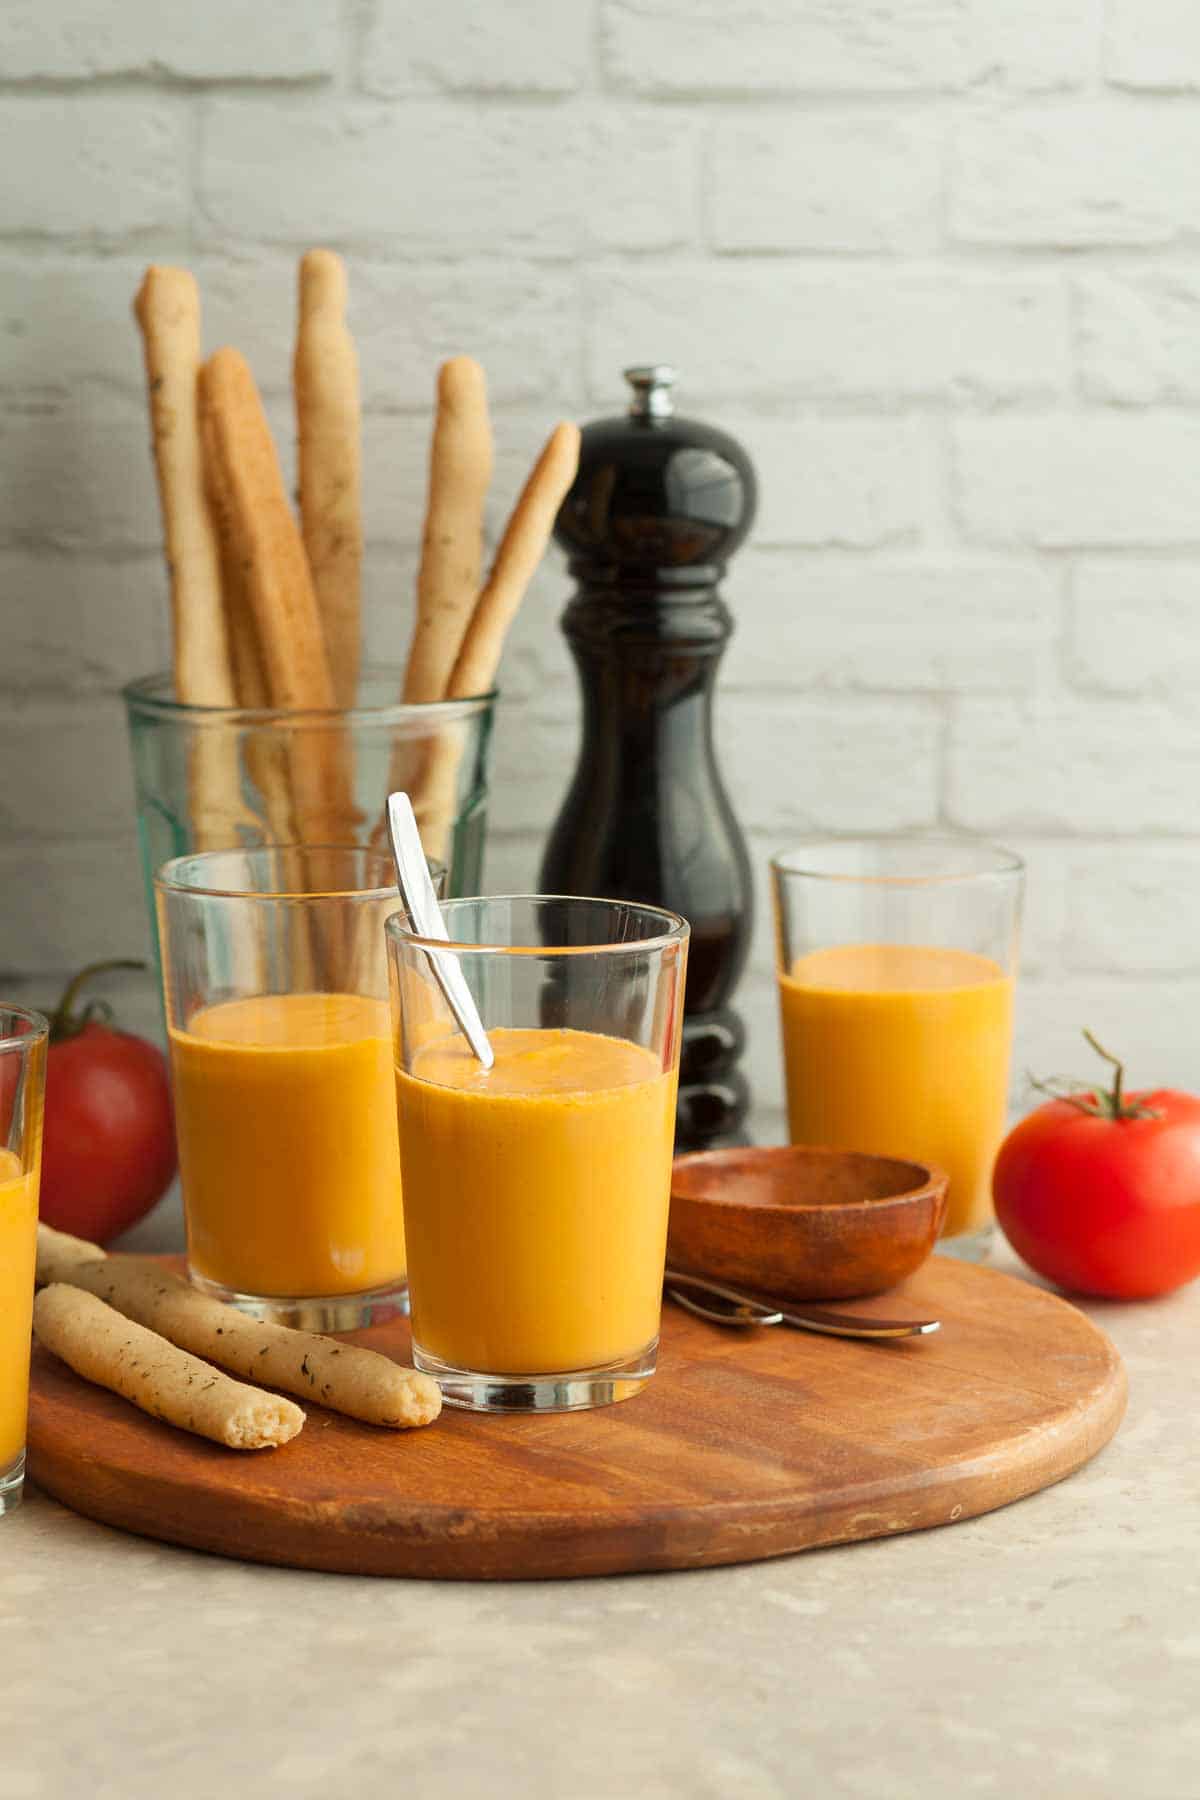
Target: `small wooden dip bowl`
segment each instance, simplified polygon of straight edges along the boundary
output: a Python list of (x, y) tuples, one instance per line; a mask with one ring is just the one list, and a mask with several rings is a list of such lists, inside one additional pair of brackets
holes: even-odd
[(933, 1249), (945, 1216), (947, 1179), (943, 1172), (917, 1163), (870, 1154), (795, 1146), (715, 1150), (679, 1156), (673, 1166), (667, 1260), (670, 1267), (793, 1300), (841, 1299), (876, 1294), (890, 1288), (916, 1270)]

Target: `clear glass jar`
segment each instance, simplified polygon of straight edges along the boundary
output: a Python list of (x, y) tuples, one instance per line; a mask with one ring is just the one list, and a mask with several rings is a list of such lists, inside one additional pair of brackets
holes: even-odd
[[(175, 701), (169, 673), (142, 678), (123, 689), (132, 748), (139, 836), (148, 903), (153, 913), (153, 877), (167, 860), (194, 851), (310, 841), (369, 844), (387, 848), (382, 816), (388, 792), (401, 786), (412, 793), (428, 854), (447, 865), (450, 893), (478, 892), (482, 882), (490, 749), (496, 694), (419, 706), (397, 703), (404, 671), (378, 665), (363, 672), (358, 705), (350, 711), (302, 712), (187, 706)], [(314, 816), (310, 788), (322, 783), (322, 809)]]

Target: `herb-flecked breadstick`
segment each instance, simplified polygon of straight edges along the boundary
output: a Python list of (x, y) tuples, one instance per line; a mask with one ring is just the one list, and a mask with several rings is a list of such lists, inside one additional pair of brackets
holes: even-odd
[[(272, 1448), (290, 1441), (303, 1427), (306, 1415), (292, 1401), (237, 1382), (111, 1308), (89, 1291), (55, 1282), (35, 1296), (33, 1328), (38, 1341), (88, 1381), (111, 1390), (154, 1417), (234, 1449)], [(81, 1264), (81, 1272), (104, 1266)]]
[(255, 1320), (221, 1302), (202, 1295), (178, 1277), (146, 1260), (121, 1256), (81, 1267), (72, 1279), (128, 1317), (186, 1349), (231, 1371), (372, 1424), (396, 1429), (430, 1424), (441, 1411), (441, 1391), (430, 1377), (396, 1363), (381, 1354), (316, 1334)]
[(41, 1287), (53, 1282), (72, 1282), (81, 1266), (106, 1261), (106, 1252), (97, 1245), (54, 1229), (39, 1221), (37, 1231), (36, 1284)]

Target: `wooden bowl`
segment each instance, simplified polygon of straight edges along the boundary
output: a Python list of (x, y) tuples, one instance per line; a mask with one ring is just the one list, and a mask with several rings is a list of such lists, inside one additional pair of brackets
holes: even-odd
[(862, 1153), (795, 1146), (717, 1150), (678, 1156), (673, 1165), (667, 1264), (680, 1270), (754, 1288), (781, 1298), (813, 1300), (860, 1297), (882, 1292), (914, 1272), (932, 1251), (945, 1217), (947, 1176), (941, 1171), (918, 1163)]

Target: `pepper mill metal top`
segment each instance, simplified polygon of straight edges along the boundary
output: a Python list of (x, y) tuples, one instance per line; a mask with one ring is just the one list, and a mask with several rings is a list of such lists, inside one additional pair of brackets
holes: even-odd
[(542, 892), (597, 894), (664, 905), (692, 923), (677, 1118), (677, 1147), (682, 1151), (740, 1139), (749, 1093), (738, 1063), (745, 1036), (730, 1001), (749, 947), (753, 887), (745, 844), (715, 762), (711, 705), (718, 666), (733, 624), (717, 584), (755, 517), (757, 486), (751, 461), (735, 439), (715, 427), (674, 413), (675, 368), (655, 362), (624, 371), (632, 392), (627, 411), (584, 425), (578, 474), (554, 527), (577, 587), (561, 622), (578, 669), (583, 699), (583, 734), (576, 771), (547, 844), (540, 877)]
[(674, 413), (674, 404), (671, 390), (677, 379), (676, 370), (669, 364), (635, 365), (625, 369), (624, 374), (633, 391), (628, 411), (631, 418), (668, 418)]
[(710, 425), (675, 414), (673, 391), (678, 376), (670, 364), (637, 365), (624, 372), (633, 392), (627, 412), (584, 425), (578, 476), (559, 514), (554, 535), (567, 553), (572, 575), (591, 583), (619, 569), (655, 577), (665, 587), (714, 586), (728, 558), (749, 532), (757, 505), (757, 485), (750, 459), (734, 438)]

